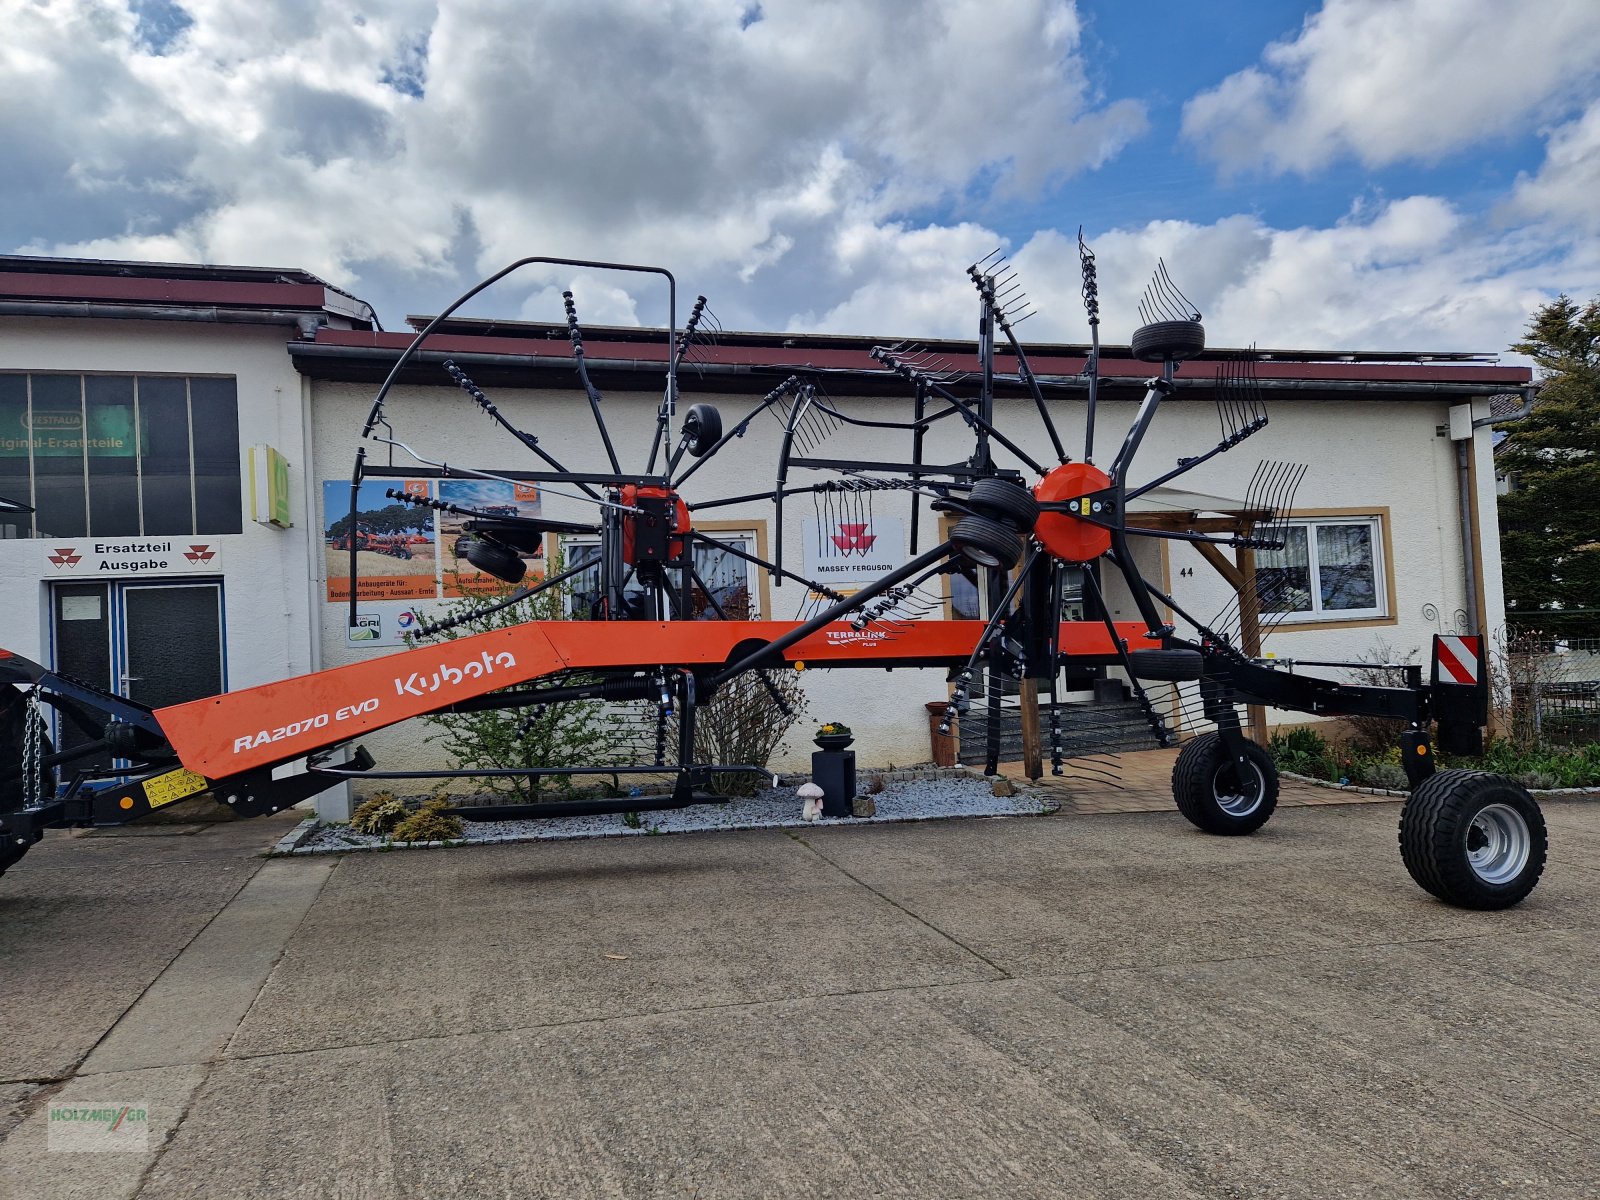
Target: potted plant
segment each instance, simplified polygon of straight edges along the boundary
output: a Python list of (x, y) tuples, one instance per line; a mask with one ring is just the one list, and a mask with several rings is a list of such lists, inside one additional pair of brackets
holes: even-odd
[(838, 722), (829, 722), (819, 728), (814, 738), (814, 744), (824, 751), (842, 751), (853, 743), (853, 733), (848, 726)]

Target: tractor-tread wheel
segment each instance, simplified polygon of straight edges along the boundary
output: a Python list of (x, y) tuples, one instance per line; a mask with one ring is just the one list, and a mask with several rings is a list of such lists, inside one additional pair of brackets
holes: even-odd
[(692, 456), (698, 458), (706, 454), (722, 438), (723, 426), (720, 411), (713, 405), (699, 402), (688, 409), (682, 424), (682, 434), (687, 441), (686, 450)]
[(977, 515), (968, 515), (961, 518), (951, 530), (950, 539), (963, 554), (984, 566), (1009, 571), (1021, 558), (1023, 546), (1018, 534), (1009, 526)]
[(1522, 785), (1504, 776), (1471, 770), (1444, 770), (1430, 776), (1412, 792), (1402, 807), (1398, 838), (1403, 861), (1412, 878), (1429, 893), (1449, 904), (1478, 911), (1508, 908), (1523, 900), (1535, 887), (1545, 866), (1548, 844), (1546, 826), (1537, 804)]
[(1039, 515), (1038, 502), (1028, 490), (1019, 484), (996, 478), (983, 478), (973, 484), (967, 504), (978, 515), (1012, 527), (1024, 536), (1030, 534)]
[(1132, 335), (1130, 346), (1133, 356), (1140, 361), (1159, 362), (1169, 359), (1178, 361), (1195, 357), (1205, 349), (1205, 333), (1203, 325), (1198, 321), (1165, 321), (1140, 326)]
[(1198, 651), (1179, 649), (1168, 650), (1152, 649), (1132, 650), (1129, 655), (1133, 675), (1139, 679), (1159, 681), (1184, 682), (1199, 680), (1203, 676), (1204, 658)]
[(455, 548), (457, 557), (464, 557), (477, 569), (508, 583), (518, 583), (526, 576), (526, 562), (510, 548), (481, 537), (464, 536), (458, 539)]
[(1215, 835), (1234, 836), (1250, 834), (1265, 824), (1275, 810), (1279, 792), (1277, 770), (1268, 752), (1252, 742), (1243, 743), (1248, 778), (1241, 783), (1222, 738), (1215, 733), (1198, 736), (1185, 745), (1174, 765), (1172, 779), (1173, 793), (1180, 813), (1199, 829)]

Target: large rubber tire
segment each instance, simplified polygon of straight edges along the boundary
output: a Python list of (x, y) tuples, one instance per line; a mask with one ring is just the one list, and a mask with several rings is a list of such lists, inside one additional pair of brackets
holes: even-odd
[(1402, 807), (1399, 829), (1400, 853), (1410, 875), (1421, 887), (1448, 904), (1476, 910), (1498, 910), (1520, 903), (1536, 886), (1546, 862), (1548, 839), (1545, 823), (1536, 802), (1520, 784), (1504, 776), (1468, 770), (1448, 770), (1436, 772), (1415, 789)]
[[(1172, 779), (1173, 793), (1180, 813), (1193, 824), (1208, 833), (1226, 836), (1248, 835), (1261, 827), (1273, 815), (1278, 799), (1278, 773), (1269, 754), (1253, 742), (1245, 742), (1245, 763), (1242, 768), (1232, 760), (1220, 735), (1212, 733), (1198, 736), (1186, 744), (1175, 762)], [(1242, 769), (1247, 778), (1237, 777)]]
[(1205, 349), (1205, 334), (1203, 325), (1197, 321), (1166, 321), (1141, 326), (1133, 333), (1130, 344), (1134, 358), (1148, 362), (1159, 362), (1171, 359), (1178, 361), (1194, 357)]
[(967, 504), (978, 515), (1012, 527), (1019, 533), (1025, 535), (1030, 534), (1039, 514), (1038, 502), (1027, 489), (1016, 483), (996, 478), (979, 479), (973, 486)]
[(682, 424), (682, 435), (687, 441), (687, 452), (696, 459), (707, 453), (722, 437), (723, 427), (720, 411), (712, 404), (700, 403), (691, 406), (687, 411)]
[(1135, 678), (1148, 680), (1180, 682), (1195, 681), (1203, 677), (1204, 659), (1198, 651), (1180, 649), (1173, 650), (1144, 649), (1131, 651), (1129, 657)]
[(526, 574), (526, 564), (513, 550), (482, 538), (465, 536), (457, 540), (455, 549), (457, 557), (465, 557), (476, 568), (506, 582), (519, 583)]
[(968, 515), (957, 522), (951, 531), (950, 538), (962, 553), (982, 565), (997, 569), (1009, 571), (1021, 558), (1023, 546), (1018, 534), (1009, 526), (980, 516)]

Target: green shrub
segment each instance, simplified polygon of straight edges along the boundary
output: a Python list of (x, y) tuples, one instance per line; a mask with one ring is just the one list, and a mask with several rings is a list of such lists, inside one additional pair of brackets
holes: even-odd
[(1397, 764), (1379, 760), (1368, 760), (1357, 764), (1355, 777), (1363, 786), (1389, 790), (1410, 790), (1410, 781), (1403, 768)]
[[(425, 739), (444, 748), (458, 769), (517, 769), (584, 766), (606, 761), (613, 752), (611, 732), (599, 701), (574, 701), (534, 707), (434, 713), (421, 718), (440, 731)], [(439, 635), (445, 641), (510, 628), (527, 622), (565, 620), (565, 586), (557, 585), (492, 613), (483, 610), (521, 590), (508, 584), (489, 592), (469, 595), (447, 606), (443, 615), (462, 622)], [(552, 792), (563, 798), (576, 790), (574, 776), (483, 776), (476, 781), (486, 792), (521, 801), (532, 801)], [(550, 577), (565, 569), (561, 554), (552, 553), (544, 566)], [(592, 677), (573, 672), (563, 682), (577, 684), (590, 681)]]
[(448, 811), (446, 801), (440, 798), (433, 798), (425, 802), (392, 829), (392, 840), (399, 842), (455, 841), (463, 836), (463, 823), (460, 817)]
[(1279, 769), (1303, 775), (1336, 781), (1342, 777), (1343, 772), (1334, 752), (1324, 737), (1313, 729), (1303, 727), (1270, 735), (1268, 751)]
[(385, 836), (410, 814), (410, 809), (406, 804), (387, 791), (381, 791), (373, 795), (359, 806), (351, 816), (350, 825), (355, 831), (374, 836)]

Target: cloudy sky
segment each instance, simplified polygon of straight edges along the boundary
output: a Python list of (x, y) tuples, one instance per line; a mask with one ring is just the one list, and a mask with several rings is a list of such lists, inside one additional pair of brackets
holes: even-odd
[[(1536, 305), (1562, 290), (1585, 299), (1600, 292), (1600, 3), (1584, 0), (918, 0), (0, 0), (0, 249), (23, 253), (304, 267), (371, 301), (387, 325), (439, 308), (474, 279), (526, 254), (663, 264), (689, 295), (704, 291), (725, 328), (971, 336), (975, 301), (961, 269), (998, 245), (1011, 252), (1039, 314), (1022, 330), (1036, 340), (1085, 338), (1074, 240), (1080, 224), (1100, 259), (1107, 337), (1123, 340), (1137, 322), (1132, 305), (1159, 255), (1206, 316), (1213, 344), (1503, 351)], [(633, 279), (558, 272), (517, 276), (474, 310), (509, 317), (560, 320), (559, 289), (574, 284), (586, 322), (661, 323), (665, 297)]]

